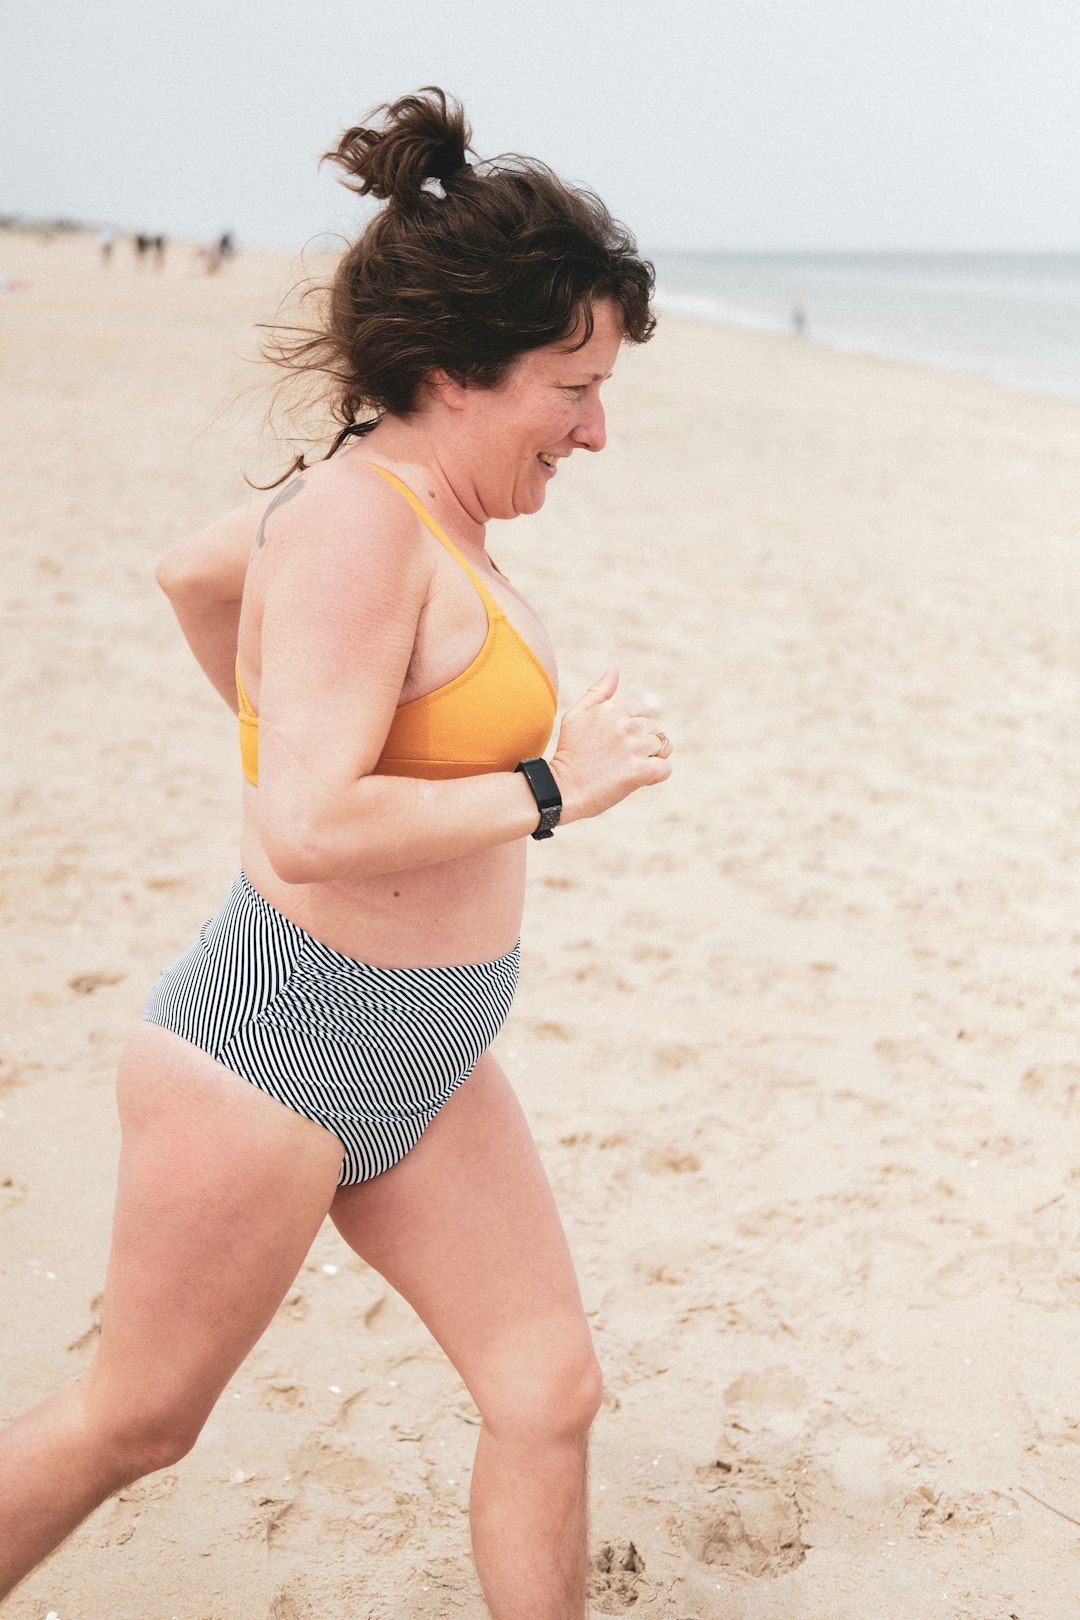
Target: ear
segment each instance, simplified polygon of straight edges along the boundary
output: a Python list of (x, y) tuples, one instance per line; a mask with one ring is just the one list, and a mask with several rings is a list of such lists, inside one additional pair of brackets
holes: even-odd
[(447, 408), (458, 411), (464, 408), (468, 391), (466, 384), (456, 381), (444, 369), (438, 369), (429, 374), (426, 380), (428, 386), (436, 396)]

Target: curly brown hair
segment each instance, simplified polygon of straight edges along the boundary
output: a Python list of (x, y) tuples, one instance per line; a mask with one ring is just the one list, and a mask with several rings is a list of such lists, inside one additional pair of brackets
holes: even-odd
[[(415, 409), (422, 384), (436, 371), (482, 388), (498, 385), (520, 354), (579, 333), (582, 347), (592, 337), (594, 303), (606, 299), (617, 305), (626, 341), (643, 344), (656, 326), (650, 303), (654, 280), (652, 265), (639, 256), (633, 237), (589, 190), (567, 184), (538, 160), (511, 154), (469, 165), (472, 135), (461, 107), (435, 85), (374, 109), (369, 123), (348, 129), (324, 158), (342, 167), (348, 188), (386, 203), (342, 256), (324, 294), (324, 314), (317, 328), (271, 327), (263, 353), (294, 375), (319, 374), (329, 382), (323, 401), (342, 428), (327, 454), (333, 454), (347, 435), (372, 428), (385, 412), (404, 416)], [(308, 462), (300, 455), (280, 481)]]

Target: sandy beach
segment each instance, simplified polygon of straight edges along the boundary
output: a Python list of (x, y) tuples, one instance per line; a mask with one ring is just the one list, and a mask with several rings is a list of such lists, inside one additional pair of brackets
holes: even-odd
[[(609, 449), (563, 468), (540, 516), (493, 528), (489, 549), (550, 623), (568, 701), (613, 661), (652, 703), (679, 750), (672, 783), (536, 847), (519, 994), (498, 1049), (527, 1109), (563, 1212), (608, 1385), (592, 1451), (594, 1611), (684, 1620), (1064, 1620), (1080, 1587), (1080, 1257), (1080, 681), (1080, 407), (981, 381), (670, 316), (609, 384)], [(85, 1369), (96, 1335), (118, 1142), (111, 1083), (119, 1050), (159, 969), (187, 945), (234, 877), (240, 776), (234, 722), (194, 665), (151, 574), (170, 543), (247, 497), (240, 471), (273, 475), (290, 457), (263, 436), (253, 335), (297, 272), (284, 256), (249, 254), (210, 277), (179, 247), (162, 273), (137, 269), (123, 243), (105, 270), (89, 237), (43, 242), (0, 232), (0, 338), (4, 403), (0, 698), (0, 1421)], [(454, 1373), (403, 1302), (326, 1227), (265, 1338), (236, 1376), (192, 1455), (113, 1499), (2, 1607), (9, 1620), (479, 1620), (484, 1612), (468, 1552), (466, 1503), (477, 1416)]]

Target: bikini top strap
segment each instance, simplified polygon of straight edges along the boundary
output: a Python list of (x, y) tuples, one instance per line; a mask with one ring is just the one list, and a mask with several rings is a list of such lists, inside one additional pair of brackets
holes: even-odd
[(241, 674), (238, 654), (235, 663), (235, 681), (239, 704), (239, 711), (241, 715), (253, 717), (255, 712), (246, 693)]
[(381, 475), (401, 493), (422, 523), (459, 564), (470, 578), (490, 615), (502, 616), (502, 609), (477, 572), (456, 546), (439, 526), (411, 489), (399, 478), (387, 469), (375, 463), (366, 460), (363, 464)]
[[(469, 577), (484, 604), (489, 617), (504, 617), (503, 611), (476, 571), (436, 522), (410, 488), (391, 471), (375, 463), (366, 460), (365, 465), (381, 475), (401, 493), (424, 525), (459, 564)], [(239, 702), (239, 714), (242, 719), (257, 719), (256, 714), (245, 689), (241, 673), (239, 655), (237, 655), (234, 668), (236, 689)]]

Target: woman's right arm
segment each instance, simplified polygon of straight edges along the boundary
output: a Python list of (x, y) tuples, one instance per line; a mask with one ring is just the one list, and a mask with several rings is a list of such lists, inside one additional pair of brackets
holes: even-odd
[(234, 669), (244, 583), (256, 527), (255, 508), (249, 507), (230, 512), (193, 537), (176, 544), (156, 566), (156, 581), (169, 600), (188, 645), (210, 682), (234, 712), (237, 702)]
[[(282, 881), (296, 884), (363, 878), (447, 861), (530, 835), (539, 820), (535, 800), (523, 775), (511, 771), (437, 781), (373, 774), (398, 703), (430, 581), (430, 554), (416, 520), (397, 495), (373, 475), (363, 502), (344, 502), (327, 481), (281, 514), (268, 567), (263, 606), (259, 787), (255, 790), (260, 833), (269, 860)], [(617, 698), (617, 672), (610, 670), (566, 713), (552, 767), (564, 798), (563, 822), (597, 814), (642, 786), (667, 779), (671, 763), (651, 756), (656, 734), (646, 716)]]

